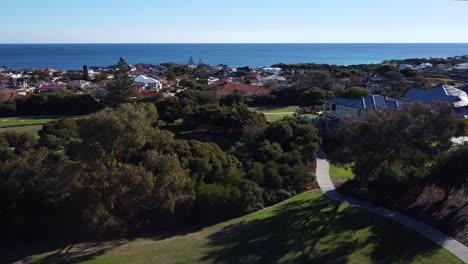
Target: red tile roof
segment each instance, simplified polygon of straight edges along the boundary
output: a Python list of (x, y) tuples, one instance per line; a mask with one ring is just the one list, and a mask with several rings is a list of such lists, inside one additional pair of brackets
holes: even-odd
[(59, 90), (67, 88), (67, 85), (63, 83), (54, 83), (52, 84), (47, 84), (40, 86), (41, 87), (37, 90)]
[(252, 85), (244, 84), (239, 84), (230, 82), (226, 82), (226, 83), (223, 88), (218, 92), (221, 94), (230, 94), (235, 92), (235, 90), (248, 95), (255, 94), (268, 94), (272, 91), (270, 89), (265, 87)]
[(20, 92), (20, 91), (12, 89), (4, 88), (5, 89), (0, 89), (0, 96), (1, 96), (3, 100), (11, 100), (15, 98)]
[(139, 87), (135, 87), (139, 95), (140, 95), (144, 97), (148, 97), (163, 96), (163, 93), (162, 93), (155, 91), (148, 91), (144, 90)]

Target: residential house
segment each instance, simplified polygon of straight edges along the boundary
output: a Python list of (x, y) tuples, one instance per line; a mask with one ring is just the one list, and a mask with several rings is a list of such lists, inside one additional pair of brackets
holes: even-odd
[(67, 88), (67, 84), (59, 82), (57, 83), (45, 84), (40, 86), (37, 90), (40, 93), (46, 93), (59, 91), (63, 90)]
[(364, 118), (366, 111), (372, 111), (386, 109), (400, 109), (404, 104), (404, 102), (393, 98), (387, 97), (380, 95), (372, 95), (372, 96), (357, 98), (358, 99), (341, 98), (337, 98), (331, 99), (326, 102), (324, 106), (324, 116), (329, 119), (336, 120), (340, 120), (346, 117), (350, 116), (358, 118)]
[(429, 69), (433, 68), (433, 65), (430, 63), (421, 63), (420, 65), (415, 68), (419, 71), (427, 71)]
[(69, 81), (69, 86), (71, 87), (84, 88), (89, 87), (91, 83), (89, 81), (81, 80), (75, 80), (70, 82)]
[(266, 68), (262, 68), (263, 71), (269, 73), (277, 75), (279, 75), (282, 70), (281, 68), (271, 67), (264, 67)]
[(160, 91), (150, 90), (145, 90), (141, 88), (137, 87), (136, 89), (138, 94), (143, 97), (155, 97), (157, 96), (162, 97), (163, 95), (163, 93), (158, 92)]
[(19, 96), (23, 96), (26, 95), (26, 92), (24, 91), (12, 89), (7, 88), (3, 88), (1, 89), (0, 90), (0, 96), (1, 96), (3, 100), (12, 100)]
[(399, 67), (400, 72), (402, 70), (413, 70), (416, 68), (412, 65), (408, 64), (400, 64)]
[(452, 71), (461, 73), (468, 72), (468, 63), (462, 63), (460, 64), (459, 64), (452, 68)]
[(468, 118), (468, 97), (467, 93), (463, 91), (452, 86), (447, 85), (444, 85), (428, 90), (416, 88), (411, 89), (406, 93), (404, 97), (411, 101), (420, 102), (426, 104), (431, 105), (436, 102), (445, 102), (451, 105), (454, 109), (456, 113), (465, 118)]
[(139, 84), (141, 84), (143, 89), (146, 90), (154, 90), (158, 91), (162, 89), (162, 85), (161, 81), (142, 75), (137, 76), (139, 77), (134, 78), (134, 81)]
[(265, 87), (253, 85), (244, 84), (231, 82), (232, 81), (220, 81), (216, 83), (215, 82), (214, 87), (218, 89), (218, 93), (221, 94), (231, 94), (237, 91), (247, 95), (258, 94), (269, 94), (271, 91), (271, 89)]
[(441, 86), (428, 90), (417, 88), (413, 88), (406, 93), (404, 97), (412, 101), (421, 102), (425, 104), (432, 104), (438, 101), (446, 102), (452, 105), (456, 108), (468, 106), (468, 98), (467, 93), (463, 91), (452, 86), (446, 85)]
[(284, 77), (276, 75), (272, 75), (259, 79), (256, 83), (255, 81), (254, 85), (264, 85), (270, 83), (278, 84), (286, 82), (286, 80)]

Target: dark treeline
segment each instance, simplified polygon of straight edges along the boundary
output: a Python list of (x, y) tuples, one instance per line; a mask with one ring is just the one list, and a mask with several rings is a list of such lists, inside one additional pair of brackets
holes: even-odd
[(285, 199), (303, 190), (314, 177), (309, 167), (312, 162), (320, 140), (314, 127), (293, 118), (269, 124), (260, 116), (239, 105), (233, 106), (228, 115), (216, 111), (228, 111), (219, 105), (198, 106), (197, 101), (181, 98), (185, 105), (179, 114), (184, 117), (185, 126), (194, 128), (195, 124), (187, 118), (197, 118), (197, 129), (213, 129), (222, 123), (218, 120), (231, 120), (225, 130), (238, 130), (236, 143), (230, 152), (223, 152), (217, 144), (175, 138), (173, 133), (159, 127), (159, 115), (153, 103), (122, 104), (115, 108), (107, 108), (81, 120), (66, 119), (45, 124), (37, 139), (31, 135), (13, 132), (1, 132), (0, 137), (0, 231), (3, 240), (40, 240), (90, 238), (107, 236), (135, 234), (202, 223), (209, 223), (255, 211)]
[(75, 94), (56, 92), (57, 93), (43, 94), (33, 94), (23, 97), (19, 97), (14, 100), (10, 100), (0, 103), (0, 116), (23, 116), (46, 115), (86, 115), (97, 111), (103, 108), (103, 104), (98, 102), (97, 100), (90, 95), (86, 94), (79, 95)]

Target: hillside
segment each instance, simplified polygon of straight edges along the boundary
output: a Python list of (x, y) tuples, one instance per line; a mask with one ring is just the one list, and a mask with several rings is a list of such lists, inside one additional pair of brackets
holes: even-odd
[[(461, 263), (457, 258), (435, 244), (392, 222), (347, 206), (333, 203), (316, 190), (302, 194), (288, 201), (263, 211), (199, 230), (176, 234), (166, 234), (126, 241), (114, 241), (68, 245), (41, 255), (37, 255), (19, 263), (92, 263), (96, 264), (113, 263), (312, 263)], [(1, 253), (5, 256), (9, 249), (3, 248), (5, 252)]]

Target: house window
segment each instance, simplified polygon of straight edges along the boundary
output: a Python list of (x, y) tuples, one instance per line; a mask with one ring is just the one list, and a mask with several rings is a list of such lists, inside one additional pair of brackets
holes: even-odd
[(332, 104), (332, 111), (336, 111), (336, 104)]

